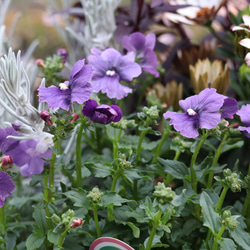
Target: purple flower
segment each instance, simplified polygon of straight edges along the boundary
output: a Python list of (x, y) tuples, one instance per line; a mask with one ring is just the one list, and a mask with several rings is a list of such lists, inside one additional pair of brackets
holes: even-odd
[(56, 51), (57, 55), (60, 55), (58, 56), (62, 57), (62, 61), (63, 65), (67, 60), (68, 56), (68, 51), (64, 48), (60, 48)]
[(124, 81), (132, 81), (133, 78), (139, 76), (141, 73), (141, 68), (138, 64), (134, 62), (136, 56), (132, 52), (125, 55), (121, 55), (121, 53), (116, 50), (112, 48), (108, 48), (107, 50), (101, 51), (97, 49), (91, 49), (92, 54), (88, 58), (88, 63), (94, 67), (94, 72), (92, 80), (92, 86), (94, 92), (99, 92), (106, 93), (109, 98), (114, 98), (121, 99), (125, 97), (132, 92), (131, 88), (124, 86), (119, 82)]
[(197, 95), (192, 96), (178, 102), (180, 106), (186, 113), (179, 113), (167, 111), (164, 115), (165, 120), (170, 118), (170, 125), (173, 125), (176, 131), (179, 131), (181, 135), (190, 138), (194, 138), (199, 136), (198, 128), (202, 128), (209, 129), (215, 128), (222, 118), (232, 118), (232, 116), (238, 109), (237, 101), (232, 98), (228, 98), (220, 94), (216, 93), (216, 89), (210, 88), (212, 89), (206, 88)]
[(241, 122), (243, 122), (245, 126), (240, 126), (237, 128), (241, 131), (244, 131), (244, 133), (249, 139), (250, 137), (250, 104), (246, 104), (248, 105), (243, 105), (241, 108), (236, 114), (240, 116), (241, 120)]
[(39, 95), (39, 102), (47, 102), (50, 109), (54, 109), (59, 107), (68, 111), (70, 106), (75, 102), (81, 104), (88, 100), (92, 92), (92, 88), (89, 82), (92, 76), (93, 70), (90, 65), (84, 65), (84, 59), (78, 61), (74, 66), (71, 72), (69, 81), (65, 81), (64, 83), (59, 83), (59, 87), (53, 86), (48, 87), (40, 86), (38, 90), (39, 92), (38, 97)]
[(157, 57), (153, 49), (154, 49), (156, 38), (155, 34), (152, 33), (145, 35), (139, 32), (134, 32), (136, 33), (133, 33), (129, 36), (124, 36), (122, 42), (123, 47), (128, 51), (130, 52), (131, 51), (135, 53), (136, 57), (139, 61), (138, 63), (140, 64), (143, 70), (148, 72), (152, 74), (156, 77), (158, 77), (159, 73), (156, 69), (158, 65), (157, 61)]
[(18, 134), (13, 127), (9, 127), (5, 129), (0, 129), (0, 149), (3, 154), (11, 156), (13, 163), (20, 168), (21, 175), (30, 177), (35, 174), (40, 174), (43, 170), (45, 163), (49, 164), (41, 158), (50, 158), (52, 153), (52, 152), (47, 146), (45, 141), (41, 139), (34, 139), (19, 141), (6, 137), (12, 135), (18, 135)]
[(122, 112), (118, 105), (113, 105), (109, 106), (104, 104), (98, 105), (96, 101), (94, 100), (88, 100), (82, 110), (83, 115), (88, 117), (94, 122), (100, 123), (103, 124), (108, 124), (112, 122), (118, 122), (120, 121), (122, 117)]
[(15, 188), (15, 185), (11, 178), (9, 174), (3, 171), (0, 171), (0, 208), (4, 206), (5, 198), (12, 195), (11, 191), (12, 192)]

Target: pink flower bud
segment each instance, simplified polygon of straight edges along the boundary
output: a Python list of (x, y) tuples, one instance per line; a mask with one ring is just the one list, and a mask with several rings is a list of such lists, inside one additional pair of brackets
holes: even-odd
[(39, 67), (44, 68), (45, 66), (44, 61), (41, 59), (37, 59), (36, 61), (36, 65)]
[(51, 116), (47, 110), (43, 110), (40, 114), (41, 119), (43, 119), (48, 125), (52, 125), (53, 123), (54, 122), (50, 119), (51, 117)]
[(73, 122), (77, 120), (79, 118), (79, 114), (78, 113), (73, 113), (72, 115), (72, 119), (68, 121), (70, 122)]
[(7, 155), (2, 157), (0, 166), (4, 169), (7, 170), (11, 165), (12, 167), (13, 162), (11, 156)]
[(75, 220), (71, 223), (71, 227), (74, 228), (81, 226), (83, 222), (83, 220), (79, 218), (78, 218), (74, 219)]

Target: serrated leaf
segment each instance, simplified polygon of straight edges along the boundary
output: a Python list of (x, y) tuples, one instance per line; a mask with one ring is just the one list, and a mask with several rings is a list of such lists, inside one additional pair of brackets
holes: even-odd
[(74, 203), (74, 206), (79, 207), (81, 207), (85, 209), (87, 211), (85, 211), (87, 214), (88, 208), (92, 207), (91, 206), (91, 204), (90, 200), (87, 199), (86, 192), (84, 190), (80, 189), (76, 190), (72, 190), (64, 193), (64, 195)]
[(189, 171), (187, 167), (184, 163), (177, 161), (171, 160), (167, 160), (160, 158), (158, 158), (158, 161), (163, 165), (165, 172), (169, 173), (170, 174), (177, 179), (184, 179), (185, 177), (185, 176), (189, 175)]
[(202, 208), (202, 213), (203, 225), (207, 227), (212, 231), (213, 235), (217, 234), (219, 231), (221, 227), (219, 214), (215, 212), (214, 205), (212, 200), (206, 192), (202, 192), (200, 196), (200, 204)]

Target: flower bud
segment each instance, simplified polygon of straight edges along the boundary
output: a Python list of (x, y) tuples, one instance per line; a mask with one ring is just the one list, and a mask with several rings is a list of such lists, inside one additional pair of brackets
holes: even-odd
[(43, 110), (40, 114), (41, 119), (45, 121), (47, 123), (45, 124), (52, 125), (53, 123), (54, 122), (50, 119), (51, 117), (51, 116), (47, 110)]
[(62, 57), (62, 61), (63, 65), (67, 60), (68, 56), (68, 51), (66, 50), (67, 49), (61, 48), (56, 51), (57, 55), (60, 55), (58, 56)]
[(75, 218), (77, 219), (74, 219), (72, 223), (70, 224), (72, 228), (75, 228), (81, 226), (83, 222), (83, 220), (79, 218)]
[(103, 195), (103, 192), (100, 192), (100, 191), (98, 187), (94, 187), (89, 193), (87, 196), (87, 198), (92, 200), (94, 202), (98, 202)]
[(78, 113), (73, 113), (72, 115), (72, 119), (68, 121), (70, 122), (73, 122), (77, 120), (79, 118), (79, 114)]
[(61, 221), (60, 217), (58, 215), (54, 214), (51, 216), (52, 223), (53, 222), (55, 224), (59, 224)]
[(36, 65), (39, 67), (43, 68), (47, 66), (45, 65), (43, 60), (41, 59), (37, 59), (36, 61)]
[(0, 166), (6, 171), (11, 165), (12, 167), (13, 162), (11, 156), (7, 155), (2, 157)]

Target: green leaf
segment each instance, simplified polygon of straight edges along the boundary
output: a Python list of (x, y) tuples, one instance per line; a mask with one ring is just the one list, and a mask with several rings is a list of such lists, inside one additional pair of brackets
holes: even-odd
[(90, 200), (87, 199), (86, 191), (85, 191), (81, 189), (74, 189), (70, 191), (64, 193), (64, 195), (74, 203), (74, 206), (79, 207), (81, 207), (85, 209), (85, 214), (87, 214), (88, 210), (89, 209), (91, 208), (91, 204)]
[(213, 202), (209, 195), (205, 192), (202, 192), (200, 196), (200, 204), (202, 208), (202, 211), (203, 225), (207, 227), (212, 231), (213, 235), (216, 235), (219, 231), (221, 227), (220, 219), (219, 214), (215, 212)]
[(94, 176), (100, 178), (104, 178), (110, 175), (111, 175), (110, 167), (108, 167), (108, 166), (101, 163), (94, 163), (91, 162), (83, 164), (91, 171)]
[(245, 231), (244, 232), (243, 226), (242, 228), (239, 224), (233, 231), (230, 231), (230, 234), (231, 236), (237, 244), (241, 246), (244, 250), (250, 250), (250, 234)]
[(40, 232), (43, 233), (44, 236), (46, 232), (46, 216), (45, 209), (41, 207), (35, 207), (35, 209), (32, 215)]
[(123, 203), (131, 201), (132, 200), (128, 200), (123, 198), (116, 193), (114, 192), (106, 192), (101, 198), (98, 204), (103, 207), (107, 207), (108, 205), (113, 204), (115, 206), (121, 206), (122, 204)]
[(55, 245), (59, 245), (58, 244), (60, 238), (60, 234), (53, 232), (53, 230), (49, 230), (48, 233), (48, 240)]
[(218, 242), (221, 248), (219, 249), (222, 250), (228, 250), (228, 249), (232, 250), (237, 249), (237, 247), (232, 239), (226, 238), (221, 238), (223, 239), (218, 241)]
[(189, 171), (187, 167), (184, 163), (177, 161), (171, 160), (167, 160), (160, 158), (158, 158), (158, 161), (164, 166), (164, 170), (168, 173), (169, 173), (174, 177), (177, 179), (184, 179), (185, 177), (185, 176), (189, 175)]
[(244, 141), (240, 138), (231, 138), (228, 142), (228, 143), (223, 146), (221, 150), (221, 153), (223, 153), (232, 149), (236, 148), (240, 148), (244, 145)]
[(139, 238), (140, 236), (140, 229), (133, 224), (132, 222), (127, 222), (126, 224), (131, 228), (133, 232), (133, 236), (136, 238)]
[[(112, 141), (116, 141), (119, 133), (120, 131), (120, 129), (112, 127), (111, 125), (106, 125), (106, 133), (108, 138)], [(124, 131), (123, 130), (120, 137), (122, 137), (124, 135)]]
[(7, 231), (7, 234), (6, 232), (5, 237), (6, 249), (11, 250), (13, 250), (16, 245), (16, 238), (17, 238), (15, 234), (13, 232), (9, 231)]
[(42, 245), (45, 238), (45, 236), (42, 237), (41, 235), (37, 234), (31, 234), (27, 239), (26, 244), (27, 250), (31, 250), (40, 248)]

